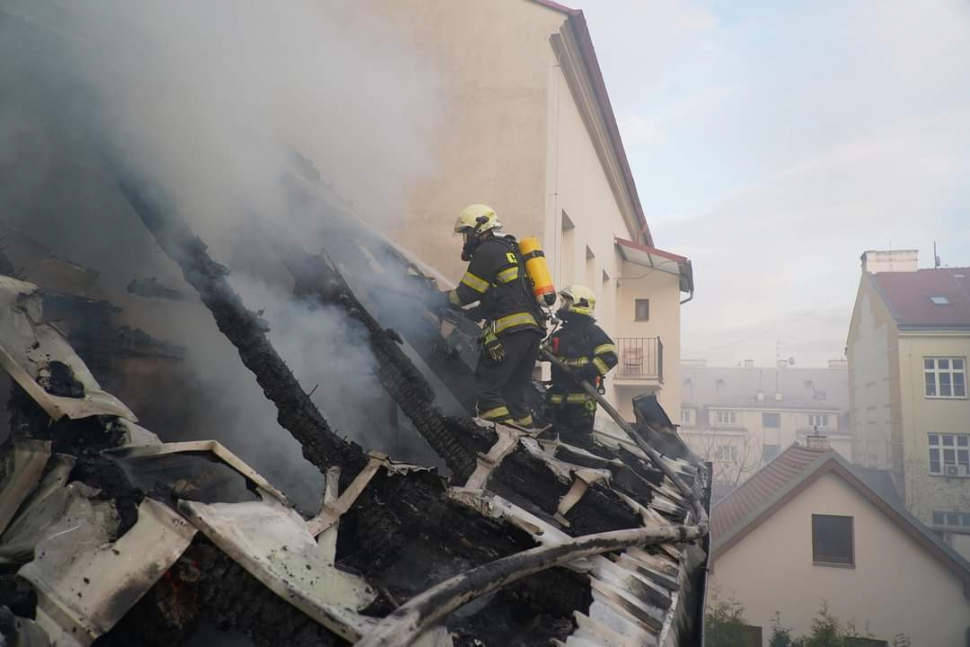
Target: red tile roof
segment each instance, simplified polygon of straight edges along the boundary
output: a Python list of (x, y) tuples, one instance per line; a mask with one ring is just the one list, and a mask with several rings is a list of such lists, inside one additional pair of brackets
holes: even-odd
[[(970, 268), (939, 268), (935, 269), (922, 269), (912, 272), (882, 272), (869, 275), (877, 291), (885, 302), (897, 324), (901, 327), (930, 328), (970, 328)], [(934, 304), (930, 297), (945, 297), (949, 303), (945, 305)]]
[(787, 449), (714, 506), (711, 513), (710, 528), (712, 539), (716, 542), (754, 513), (759, 510), (777, 493), (799, 478), (809, 465), (831, 454), (831, 450), (816, 450), (795, 444)]
[(568, 17), (568, 21), (575, 34), (583, 61), (587, 71), (615, 153), (638, 221), (642, 229), (641, 234), (646, 245), (653, 246), (654, 242), (647, 223), (631, 169), (603, 76), (583, 12), (579, 10), (570, 8), (552, 0), (531, 0), (531, 1), (564, 14)]

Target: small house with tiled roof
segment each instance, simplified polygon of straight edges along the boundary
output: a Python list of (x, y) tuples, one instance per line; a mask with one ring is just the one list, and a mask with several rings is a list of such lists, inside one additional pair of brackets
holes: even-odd
[(853, 462), (890, 470), (907, 510), (939, 533), (942, 538), (965, 557), (970, 557), (970, 387), (967, 381), (970, 358), (970, 268), (950, 267), (919, 268), (917, 250), (867, 251), (862, 256), (862, 273), (847, 340), (850, 411), (854, 443)]
[(746, 622), (760, 628), (766, 645), (775, 615), (797, 635), (808, 635), (823, 603), (844, 623), (853, 623), (859, 632), (889, 642), (902, 633), (915, 645), (963, 646), (970, 629), (970, 564), (935, 533), (906, 510), (884, 471), (855, 466), (828, 447), (811, 447), (792, 445), (713, 507), (711, 515), (712, 565), (708, 599), (732, 599), (744, 606)]

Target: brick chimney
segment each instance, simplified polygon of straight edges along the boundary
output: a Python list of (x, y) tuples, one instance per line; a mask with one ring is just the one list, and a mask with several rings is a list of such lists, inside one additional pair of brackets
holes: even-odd
[(870, 250), (864, 252), (861, 256), (862, 271), (867, 273), (892, 272), (915, 272), (918, 267), (918, 250), (892, 250), (886, 251)]
[(828, 367), (831, 369), (848, 369), (848, 359), (832, 359), (828, 361)]

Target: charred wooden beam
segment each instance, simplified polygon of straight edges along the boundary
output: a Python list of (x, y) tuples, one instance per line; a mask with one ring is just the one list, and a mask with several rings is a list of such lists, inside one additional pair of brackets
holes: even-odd
[(227, 280), (229, 269), (215, 262), (208, 254), (207, 247), (193, 232), (185, 220), (157, 189), (129, 174), (121, 173), (115, 176), (120, 190), (161, 247), (180, 267), (187, 282), (197, 290), (202, 301), (211, 311), (220, 330), (236, 347), (244, 364), (255, 376), (264, 393), (276, 406), (280, 425), (291, 433), (302, 446), (304, 457), (323, 471), (331, 465), (341, 465), (345, 479), (351, 479), (368, 461), (359, 445), (337, 436), (267, 338), (267, 325), (255, 313), (246, 308)]
[(342, 308), (349, 318), (358, 322), (367, 330), (371, 349), (377, 361), (376, 375), (381, 384), (437, 454), (443, 458), (451, 471), (459, 478), (467, 478), (475, 468), (477, 453), (487, 451), (497, 438), (493, 432), (470, 425), (460, 426), (444, 416), (434, 403), (435, 393), (425, 378), (402, 350), (394, 332), (383, 327), (361, 303), (334, 264), (324, 257), (308, 254), (294, 247), (287, 247), (279, 256), (296, 281), (295, 294), (323, 305), (335, 305)]

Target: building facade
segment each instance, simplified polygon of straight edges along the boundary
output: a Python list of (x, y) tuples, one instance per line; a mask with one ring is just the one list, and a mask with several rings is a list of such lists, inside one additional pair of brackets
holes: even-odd
[(862, 273), (847, 340), (850, 383), (850, 400), (859, 462), (891, 470), (909, 511), (939, 532), (962, 554), (970, 556), (970, 404), (967, 381), (970, 339), (970, 268), (918, 269), (917, 250), (867, 251), (862, 256)]
[(389, 0), (367, 0), (358, 6), (381, 15), (383, 22), (412, 35), (413, 42), (438, 75), (446, 117), (437, 132), (429, 133), (438, 168), (413, 188), (405, 217), (393, 238), (453, 281), (464, 271), (459, 242), (450, 232), (457, 214), (467, 203), (484, 202), (496, 209), (508, 232), (519, 237), (534, 235), (541, 239), (557, 288), (576, 282), (587, 285), (598, 295), (597, 320), (619, 344), (620, 365), (607, 381), (607, 394), (626, 416), (632, 416), (631, 397), (644, 392), (656, 392), (661, 403), (674, 416), (679, 409), (680, 304), (693, 290), (692, 268), (687, 258), (657, 249), (643, 212), (583, 14), (545, 0), (422, 0), (406, 3)]
[(715, 499), (742, 483), (751, 475), (793, 443), (807, 444), (813, 436), (824, 437), (826, 443), (848, 459), (852, 460), (852, 447), (848, 421), (847, 369), (844, 361), (832, 360), (827, 368), (796, 368), (784, 362), (773, 368), (756, 367), (748, 360), (738, 367), (709, 367), (702, 361), (685, 363), (682, 368), (682, 403), (680, 411), (680, 432), (685, 442), (701, 457), (714, 463)]
[(797, 636), (808, 635), (824, 601), (832, 615), (875, 641), (861, 644), (889, 644), (902, 634), (914, 645), (965, 646), (970, 628), (970, 564), (903, 508), (886, 473), (853, 465), (828, 448), (812, 449), (795, 444), (711, 509), (711, 589), (718, 599), (732, 599), (744, 606), (746, 622), (760, 629), (767, 646), (775, 616)]

